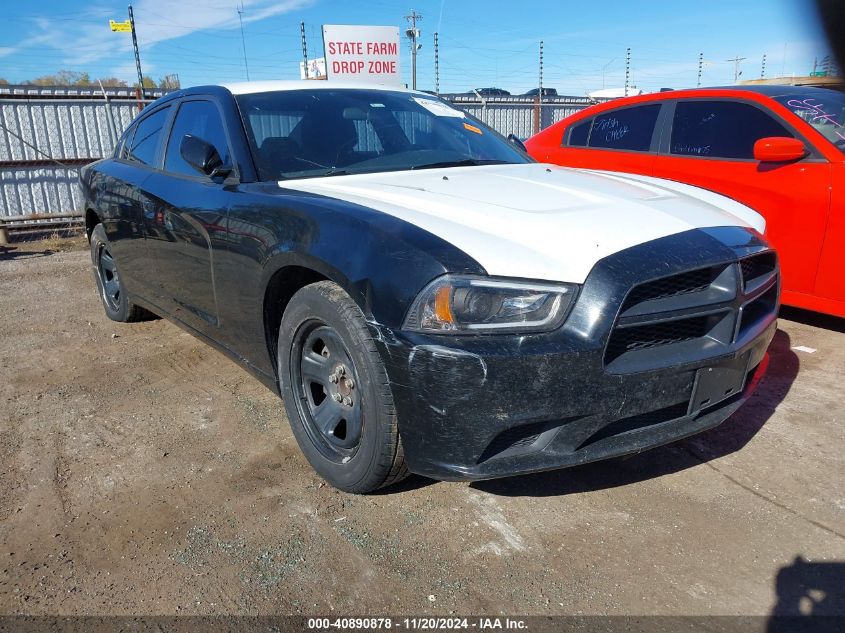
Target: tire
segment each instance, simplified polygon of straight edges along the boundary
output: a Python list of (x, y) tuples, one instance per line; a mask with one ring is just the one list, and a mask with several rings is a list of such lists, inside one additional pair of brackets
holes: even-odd
[(408, 475), (398, 430), (397, 417), (386, 371), (361, 311), (352, 299), (336, 283), (325, 281), (305, 286), (293, 296), (285, 310), (279, 329), (277, 364), (284, 402), (293, 433), (303, 453), (316, 472), (334, 487), (351, 493), (367, 493), (399, 481)]
[(111, 254), (109, 242), (102, 224), (97, 224), (90, 235), (90, 248), (93, 271), (98, 293), (108, 319), (119, 322), (134, 322), (146, 319), (151, 316), (149, 312), (131, 302), (128, 297), (118, 271), (116, 263)]

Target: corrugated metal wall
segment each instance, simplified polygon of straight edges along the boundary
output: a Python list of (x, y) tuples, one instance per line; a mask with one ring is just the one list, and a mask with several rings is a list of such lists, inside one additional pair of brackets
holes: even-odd
[[(139, 111), (137, 98), (130, 89), (106, 89), (107, 101), (100, 89), (13, 88), (0, 88), (0, 215), (5, 217), (42, 213), (63, 213), (80, 210), (81, 200), (76, 182), (79, 166), (110, 154), (119, 136)], [(162, 95), (162, 91), (155, 91), (147, 96), (154, 98)]]
[[(118, 137), (138, 113), (137, 103), (126, 90), (107, 100), (92, 91), (87, 94), (53, 94), (40, 90), (32, 94), (0, 94), (0, 216), (15, 216), (39, 213), (60, 213), (80, 210), (81, 200), (76, 183), (78, 166), (88, 159), (98, 159), (111, 153)], [(473, 96), (462, 95), (450, 98), (453, 104), (480, 119), (504, 135), (512, 133), (523, 139), (534, 134), (535, 104), (516, 98), (494, 98), (483, 100)], [(574, 97), (550, 99), (541, 105), (540, 130), (589, 105), (590, 100)], [(39, 164), (27, 164), (22, 161), (39, 161)], [(72, 164), (62, 167), (59, 163), (67, 161)]]

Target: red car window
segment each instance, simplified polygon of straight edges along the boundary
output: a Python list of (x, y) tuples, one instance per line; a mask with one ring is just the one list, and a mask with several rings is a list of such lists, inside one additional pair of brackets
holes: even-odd
[(592, 119), (590, 127), (588, 122), (582, 124), (574, 129), (570, 137), (570, 145), (576, 145), (583, 137), (586, 129), (589, 133), (586, 143), (587, 147), (628, 151), (649, 151), (655, 126), (661, 105), (656, 103), (647, 105), (625, 108), (610, 111), (597, 116)]
[(767, 113), (751, 104), (733, 101), (699, 101), (678, 101), (675, 110), (670, 145), (670, 153), (677, 155), (732, 159), (754, 159), (753, 149), (755, 141), (767, 137), (789, 137), (793, 136), (784, 126)]

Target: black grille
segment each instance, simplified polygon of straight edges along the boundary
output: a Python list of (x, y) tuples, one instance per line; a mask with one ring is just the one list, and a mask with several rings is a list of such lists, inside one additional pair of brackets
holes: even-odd
[(578, 448), (581, 448), (607, 438), (658, 424), (686, 416), (688, 411), (689, 403), (686, 401), (661, 409), (619, 419), (603, 427), (584, 441)]
[(643, 302), (697, 292), (706, 290), (725, 267), (723, 266), (698, 269), (648, 282), (635, 287), (629, 294), (622, 307), (623, 312), (633, 306)]
[(740, 325), (739, 335), (743, 336), (751, 329), (759, 324), (764, 323), (776, 311), (778, 298), (776, 286), (772, 286), (770, 289), (743, 307)]
[(700, 316), (677, 320), (616, 329), (612, 334), (608, 346), (605, 359), (608, 363), (626, 352), (636, 351), (691, 340), (705, 336), (708, 332), (711, 324), (711, 316)]
[(752, 281), (762, 277), (770, 275), (775, 271), (776, 265), (776, 256), (774, 252), (768, 252), (746, 258), (740, 261), (740, 265), (743, 281), (746, 286)]

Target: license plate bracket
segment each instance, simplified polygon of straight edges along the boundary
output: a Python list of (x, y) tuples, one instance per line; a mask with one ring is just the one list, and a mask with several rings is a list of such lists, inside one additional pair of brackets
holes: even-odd
[(696, 413), (702, 409), (716, 404), (741, 392), (744, 387), (750, 355), (746, 353), (730, 363), (699, 369), (696, 374), (690, 403), (689, 414)]

